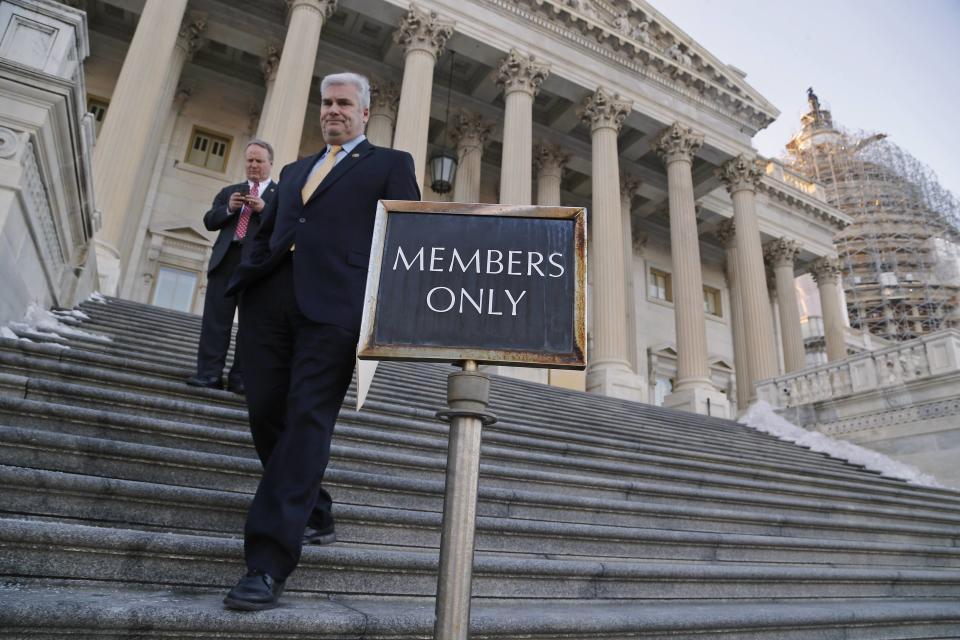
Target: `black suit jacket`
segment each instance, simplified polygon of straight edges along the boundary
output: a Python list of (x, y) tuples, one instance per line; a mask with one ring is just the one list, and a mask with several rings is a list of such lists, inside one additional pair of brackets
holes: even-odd
[(420, 190), (416, 180), (413, 160), (409, 153), (375, 146), (364, 140), (340, 161), (304, 204), (300, 192), (312, 168), (323, 152), (286, 165), (281, 171), (277, 195), (262, 212), (261, 225), (249, 253), (234, 273), (228, 294), (234, 294), (268, 274), (289, 256), (290, 247), (295, 243), (294, 284), (296, 299), (301, 313), (315, 322), (335, 325), (359, 333), (377, 202), (381, 199), (420, 200)]
[[(247, 181), (225, 187), (216, 195), (211, 208), (204, 216), (203, 221), (208, 231), (220, 231), (214, 244), (208, 267), (208, 273), (212, 272), (222, 261), (232, 241), (240, 215), (239, 212), (231, 213), (228, 208), (229, 197), (234, 193), (238, 192), (247, 187)], [(255, 237), (260, 225), (262, 213), (252, 212), (245, 239), (251, 239)], [(275, 196), (277, 189), (276, 183), (272, 181), (260, 196), (265, 202), (265, 207)], [(245, 248), (243, 254), (249, 253)]]

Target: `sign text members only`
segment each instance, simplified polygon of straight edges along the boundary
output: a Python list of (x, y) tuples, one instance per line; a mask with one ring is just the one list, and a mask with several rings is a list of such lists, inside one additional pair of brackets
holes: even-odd
[[(374, 313), (365, 313), (360, 357), (447, 360), (473, 359), (486, 362), (577, 367), (583, 367), (583, 335), (584, 230), (583, 209), (575, 208), (427, 203), (386, 202), (378, 218), (367, 296)], [(370, 299), (374, 276), (376, 284), (375, 300)], [(368, 314), (376, 320), (368, 327)]]

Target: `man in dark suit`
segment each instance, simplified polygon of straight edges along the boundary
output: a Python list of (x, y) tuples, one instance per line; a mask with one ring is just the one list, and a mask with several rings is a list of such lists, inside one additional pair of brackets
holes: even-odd
[(246, 396), (254, 442), (264, 470), (245, 525), (245, 556), (248, 572), (223, 600), (228, 607), (245, 611), (275, 607), (286, 579), (299, 562), (303, 543), (328, 543), (336, 540), (330, 497), (322, 486), (334, 425), (354, 369), (377, 201), (381, 199), (420, 200), (412, 157), (408, 153), (370, 145), (363, 133), (369, 114), (369, 82), (352, 72), (324, 77), (322, 82), (320, 123), (326, 145), (322, 152), (289, 164), (281, 171), (277, 196), (262, 212), (261, 226), (250, 253), (236, 271), (228, 294), (242, 290), (240, 306), (241, 344), (245, 365)]
[[(242, 247), (249, 244), (259, 228), (261, 213), (267, 202), (273, 199), (276, 189), (270, 178), (273, 159), (273, 150), (269, 143), (255, 138), (245, 147), (245, 168), (247, 181), (225, 187), (217, 195), (210, 210), (204, 216), (204, 226), (211, 231), (219, 231), (208, 266), (207, 286), (197, 359), (197, 374), (186, 381), (190, 386), (222, 389), (222, 374), (231, 337), (231, 332), (238, 299), (226, 293), (230, 280), (244, 253)], [(233, 363), (228, 376), (227, 390), (240, 394), (244, 394), (240, 350), (236, 348)]]

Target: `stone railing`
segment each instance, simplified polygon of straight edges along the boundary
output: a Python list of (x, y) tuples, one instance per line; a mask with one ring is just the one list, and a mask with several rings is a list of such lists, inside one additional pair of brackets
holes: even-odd
[(775, 408), (781, 409), (834, 400), (861, 393), (898, 387), (928, 377), (960, 371), (960, 330), (948, 329), (907, 342), (875, 351), (858, 354), (840, 361), (807, 369), (787, 375), (761, 381), (757, 385), (758, 399), (768, 402)]
[(823, 186), (816, 182), (811, 181), (802, 176), (775, 160), (768, 160), (765, 171), (768, 176), (788, 185), (797, 190), (825, 203), (826, 197)]

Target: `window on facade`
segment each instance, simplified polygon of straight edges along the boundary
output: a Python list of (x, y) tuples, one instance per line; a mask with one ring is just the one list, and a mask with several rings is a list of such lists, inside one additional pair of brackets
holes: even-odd
[(713, 316), (722, 317), (721, 292), (717, 289), (707, 286), (703, 286), (704, 304), (704, 308), (706, 313)]
[(166, 266), (160, 266), (152, 303), (158, 306), (185, 312), (191, 312), (197, 281), (197, 273)]
[(195, 127), (190, 138), (190, 143), (186, 158), (186, 162), (193, 165), (221, 172), (225, 169), (232, 140), (230, 137), (200, 129)]
[(672, 289), (671, 274), (651, 267), (649, 278), (649, 297), (668, 301), (672, 301)]
[(90, 96), (88, 96), (88, 106), (87, 111), (93, 115), (94, 121), (95, 133), (99, 135), (105, 116), (109, 102), (103, 99)]

